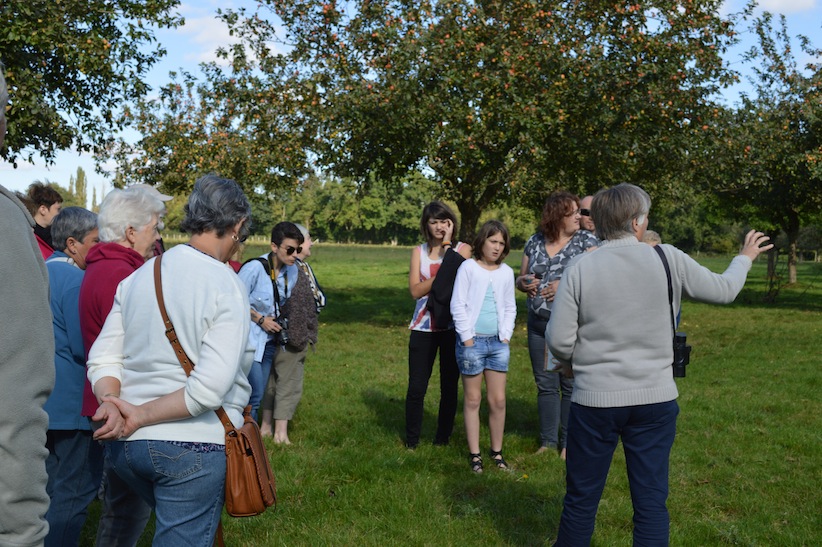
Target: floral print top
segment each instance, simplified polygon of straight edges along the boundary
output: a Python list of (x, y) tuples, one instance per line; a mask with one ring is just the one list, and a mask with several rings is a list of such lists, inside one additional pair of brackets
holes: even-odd
[(597, 237), (589, 231), (581, 229), (575, 233), (564, 247), (553, 256), (549, 256), (546, 250), (545, 237), (542, 232), (535, 233), (526, 243), (523, 254), (528, 257), (528, 273), (541, 280), (538, 288), (538, 295), (527, 300), (529, 312), (544, 320), (548, 320), (550, 316), (551, 302), (545, 300), (539, 293), (548, 283), (561, 279), (564, 269), (572, 258), (593, 247), (597, 247), (600, 243)]

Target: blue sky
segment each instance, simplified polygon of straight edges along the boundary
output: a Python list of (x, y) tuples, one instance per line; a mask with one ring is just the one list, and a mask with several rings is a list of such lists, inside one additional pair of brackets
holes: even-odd
[[(184, 0), (178, 11), (185, 17), (186, 23), (183, 27), (169, 31), (159, 31), (157, 38), (167, 47), (168, 53), (154, 68), (148, 77), (148, 81), (154, 88), (168, 81), (168, 72), (183, 68), (197, 75), (199, 63), (215, 60), (214, 52), (218, 46), (231, 43), (232, 39), (224, 25), (215, 19), (214, 14), (217, 8), (245, 7), (252, 12), (258, 3), (254, 0), (203, 0), (193, 3)], [(89, 181), (89, 200), (92, 186), (97, 189), (98, 199), (112, 187), (109, 180), (95, 172), (92, 157), (72, 151), (59, 153), (54, 165), (47, 167), (42, 160), (36, 160), (34, 165), (19, 161), (17, 170), (5, 162), (0, 163), (0, 183), (12, 190), (25, 190), (30, 183), (36, 180), (50, 180), (66, 187), (79, 166), (85, 170)], [(784, 14), (787, 19), (789, 35), (805, 34), (818, 47), (822, 47), (822, 0), (761, 0), (759, 9)], [(755, 36), (743, 32), (741, 45), (729, 54), (728, 60), (736, 70), (741, 69), (740, 53), (752, 45)], [(725, 13), (741, 11), (746, 0), (727, 0), (722, 8)], [(726, 94), (727, 101), (732, 104), (738, 96), (739, 91), (748, 88), (744, 82)], [(801, 67), (811, 60), (802, 55), (796, 43), (793, 50)]]

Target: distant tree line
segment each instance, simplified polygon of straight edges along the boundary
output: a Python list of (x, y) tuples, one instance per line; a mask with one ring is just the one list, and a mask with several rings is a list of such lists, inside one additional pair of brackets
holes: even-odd
[[(237, 180), (251, 197), (259, 232), (281, 217), (301, 220), (324, 240), (410, 243), (418, 240), (416, 224), (422, 204), (436, 197), (452, 203), (461, 215), (461, 238), (467, 239), (481, 220), (494, 215), (509, 223), (517, 239), (532, 234), (544, 196), (559, 187), (583, 195), (626, 180), (643, 186), (654, 199), (652, 223), (667, 241), (689, 250), (733, 250), (745, 222), (784, 236), (791, 282), (801, 242), (822, 216), (822, 53), (807, 37), (799, 37), (801, 53), (812, 62), (799, 67), (784, 22), (766, 13), (753, 19), (753, 3), (738, 13), (723, 13), (720, 0), (658, 0), (630, 3), (441, 0), (393, 1), (261, 0), (252, 10), (216, 10), (240, 43), (216, 52), (226, 64), (206, 63), (199, 72), (171, 72), (170, 81), (150, 96), (142, 77), (163, 52), (160, 44), (148, 55), (139, 47), (155, 43), (154, 29), (180, 25), (176, 0), (152, 2), (92, 2), (84, 9), (62, 1), (43, 11), (15, 0), (10, 5), (14, 16), (0, 33), (0, 50), (11, 92), (6, 158), (12, 160), (34, 147), (47, 158), (73, 144), (114, 165), (115, 186), (144, 181), (180, 197), (169, 203), (169, 225), (181, 217), (184, 197), (198, 175), (214, 171)], [(759, 41), (744, 57), (753, 72), (754, 91), (731, 108), (718, 101), (721, 90), (739, 79), (723, 57), (745, 29)], [(127, 126), (141, 135), (136, 141), (116, 132)]]

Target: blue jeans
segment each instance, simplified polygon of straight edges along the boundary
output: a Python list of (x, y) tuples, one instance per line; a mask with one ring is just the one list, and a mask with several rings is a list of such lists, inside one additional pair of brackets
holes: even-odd
[(540, 445), (555, 448), (566, 448), (566, 435), (573, 388), (573, 379), (565, 378), (561, 374), (549, 371), (552, 366), (549, 362), (549, 370), (545, 370), (546, 348), (545, 332), (547, 325), (547, 321), (536, 317), (533, 313), (529, 312), (527, 324), (528, 342), (529, 353), (535, 382), (537, 390), (537, 408), (539, 420), (539, 433)]
[(79, 430), (48, 430), (46, 443), (49, 453), (46, 463), (48, 475), (47, 492), (50, 499), (50, 505), (46, 515), (49, 526), (49, 532), (45, 539), (45, 546), (77, 545), (87, 514), (87, 507), (96, 496), (102, 473), (103, 449), (99, 442), (93, 440), (91, 431)]
[(272, 340), (266, 344), (263, 356), (261, 361), (254, 361), (248, 375), (248, 379), (252, 389), (251, 396), (249, 402), (252, 408), (252, 417), (256, 420), (258, 410), (262, 401), (271, 371), (273, 359), (278, 347), (276, 343)]
[(149, 440), (113, 442), (108, 445), (112, 465), (116, 473), (155, 510), (156, 527), (152, 545), (156, 547), (198, 546), (212, 547), (220, 520), (224, 499), (226, 460), (224, 449), (207, 452), (196, 451), (163, 441)]
[(668, 493), (669, 457), (674, 440), (679, 407), (675, 400), (663, 403), (617, 408), (595, 408), (572, 404), (569, 425), (566, 468), (566, 492), (556, 545), (560, 547), (588, 546), (592, 537), (597, 509), (605, 484), (614, 451), (620, 438), (623, 445), (634, 513), (633, 546), (667, 546), (669, 538), (669, 516), (666, 504)]
[(103, 482), (103, 496), (101, 514), (97, 529), (96, 545), (112, 547), (132, 547), (136, 546), (151, 516), (151, 506), (139, 495), (113, 470), (111, 460), (110, 452), (107, 448), (105, 455)]
[(474, 336), (474, 345), (466, 346), (459, 338), (456, 343), (456, 358), (460, 373), (467, 376), (474, 376), (480, 374), (486, 369), (501, 372), (507, 372), (510, 358), (510, 345), (502, 342), (497, 335), (489, 336)]

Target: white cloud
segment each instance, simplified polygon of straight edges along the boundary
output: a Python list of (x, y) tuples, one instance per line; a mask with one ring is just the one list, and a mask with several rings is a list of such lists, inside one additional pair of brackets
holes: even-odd
[(760, 0), (758, 7), (762, 10), (771, 12), (784, 14), (795, 13), (812, 10), (816, 8), (817, 0)]

